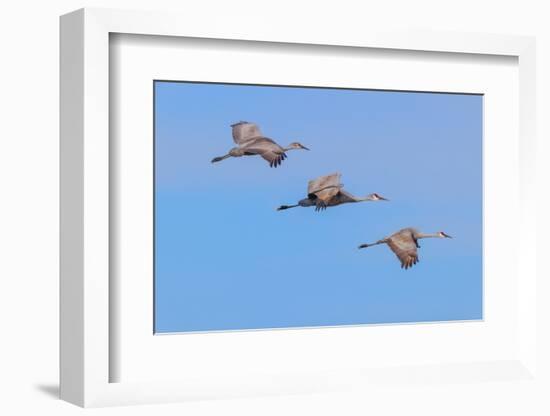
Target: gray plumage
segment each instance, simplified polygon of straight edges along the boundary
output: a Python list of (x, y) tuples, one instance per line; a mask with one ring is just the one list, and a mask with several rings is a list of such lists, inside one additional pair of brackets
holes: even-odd
[(426, 234), (422, 233), (414, 228), (405, 228), (389, 236), (374, 243), (368, 244), (360, 244), (359, 249), (381, 244), (387, 244), (397, 257), (401, 263), (401, 268), (407, 269), (413, 266), (419, 261), (418, 250), (420, 247), (417, 240), (424, 238), (452, 238), (451, 236), (441, 231), (436, 233)]
[(259, 128), (256, 124), (244, 121), (232, 125), (232, 137), (237, 146), (233, 148), (225, 155), (212, 159), (212, 163), (218, 162), (230, 157), (252, 156), (259, 155), (269, 163), (270, 167), (277, 167), (287, 158), (286, 151), (298, 149), (310, 150), (298, 142), (293, 142), (286, 147), (282, 147), (270, 138), (263, 136)]
[(299, 206), (306, 207), (315, 206), (315, 211), (320, 211), (332, 206), (336, 206), (346, 203), (350, 203), (366, 201), (379, 201), (387, 199), (376, 193), (370, 194), (365, 197), (357, 197), (344, 190), (340, 180), (341, 176), (339, 172), (328, 175), (319, 177), (308, 182), (307, 198), (300, 200), (296, 205), (282, 205), (276, 210), (283, 210)]

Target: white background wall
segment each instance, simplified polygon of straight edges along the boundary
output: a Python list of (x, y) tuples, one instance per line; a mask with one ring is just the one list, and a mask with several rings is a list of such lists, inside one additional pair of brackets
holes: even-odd
[[(545, 8), (545, 0), (462, 0), (310, 1), (257, 1), (239, 0), (223, 1), (116, 0), (108, 1), (30, 0), (12, 1), (2, 3), (0, 15), (1, 62), (0, 67), (0, 172), (2, 196), (0, 207), (0, 296), (1, 336), (0, 349), (0, 413), (6, 415), (31, 414), (77, 414), (81, 409), (57, 400), (58, 350), (58, 16), (83, 6), (143, 9), (177, 10), (192, 13), (207, 24), (211, 13), (230, 15), (245, 13), (253, 18), (269, 19), (279, 22), (283, 31), (288, 24), (301, 25), (305, 31), (311, 25), (321, 25), (334, 32), (343, 25), (361, 28), (374, 22), (386, 21), (391, 25), (449, 30), (534, 35), (538, 36), (538, 72), (539, 136), (548, 138), (549, 124), (544, 118), (550, 114), (550, 14)], [(249, 415), (312, 414), (428, 414), (550, 414), (548, 399), (540, 401), (543, 392), (524, 387), (512, 387), (503, 384), (479, 386), (456, 385), (437, 387), (438, 393), (427, 395), (422, 387), (392, 388), (374, 398), (366, 394), (338, 393), (323, 395), (249, 399), (93, 410), (96, 414), (172, 414), (207, 415), (230, 414)], [(540, 177), (549, 178), (548, 140), (539, 141)], [(540, 213), (550, 213), (547, 182), (541, 189)], [(540, 223), (540, 230), (548, 232), (549, 221), (545, 216)], [(549, 284), (542, 281), (539, 292), (549, 293)], [(545, 347), (550, 350), (547, 333), (542, 333)], [(550, 328), (546, 317), (540, 328)], [(480, 398), (490, 398), (479, 405)], [(540, 267), (550, 268), (541, 261)]]

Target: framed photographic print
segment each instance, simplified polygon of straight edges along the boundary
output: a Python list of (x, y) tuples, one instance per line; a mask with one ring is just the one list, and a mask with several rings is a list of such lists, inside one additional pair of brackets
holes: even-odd
[(533, 380), (536, 368), (535, 286), (533, 181), (534, 42), (531, 38), (487, 35), (365, 32), (362, 37), (322, 33), (250, 28), (247, 35), (234, 35), (226, 24), (207, 30), (184, 17), (164, 14), (85, 9), (61, 18), (61, 204), (62, 208), (61, 317), (61, 397), (82, 407), (275, 394), (377, 388), (386, 383), (512, 381)]
[[(155, 136), (154, 245), (155, 333), (309, 327), (435, 321), (482, 320), (482, 94), (381, 91), (354, 89), (225, 84), (158, 80), (154, 82)], [(421, 238), (452, 238), (440, 228), (460, 233), (450, 242), (424, 244), (429, 253), (419, 256)], [(356, 246), (369, 235), (374, 244), (379, 240), (390, 249), (359, 253)], [(437, 228), (434, 234), (408, 228), (412, 225)], [(239, 121), (239, 113), (262, 124)], [(233, 147), (226, 155), (209, 160), (228, 147)], [(270, 137), (289, 137), (282, 145)], [(430, 264), (412, 267), (423, 257)], [(392, 229), (398, 232), (391, 237), (381, 238)]]

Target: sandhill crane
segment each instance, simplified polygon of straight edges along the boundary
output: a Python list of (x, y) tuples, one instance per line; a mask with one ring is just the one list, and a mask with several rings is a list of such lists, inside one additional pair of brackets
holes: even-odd
[(365, 248), (380, 244), (387, 244), (396, 255), (401, 263), (401, 268), (407, 269), (411, 267), (419, 261), (417, 250), (420, 246), (417, 240), (424, 238), (452, 238), (451, 236), (441, 231), (436, 233), (426, 234), (420, 232), (414, 228), (405, 228), (383, 239), (371, 244), (362, 244), (357, 248)]
[(308, 182), (308, 197), (299, 201), (296, 205), (282, 205), (276, 210), (283, 210), (300, 206), (305, 207), (315, 206), (315, 211), (323, 210), (329, 207), (346, 203), (350, 203), (366, 201), (384, 201), (388, 200), (375, 192), (364, 197), (358, 197), (354, 196), (343, 189), (343, 184), (340, 183), (340, 173), (333, 173), (333, 174), (322, 176)]
[(232, 125), (231, 124), (233, 140), (238, 146), (231, 149), (226, 155), (214, 158), (211, 162), (213, 163), (221, 161), (229, 157), (235, 157), (259, 155), (267, 161), (271, 167), (278, 167), (287, 156), (285, 152), (291, 150), (299, 149), (310, 150), (298, 142), (293, 142), (284, 148), (271, 139), (262, 135), (259, 128), (256, 124), (244, 121), (242, 121)]

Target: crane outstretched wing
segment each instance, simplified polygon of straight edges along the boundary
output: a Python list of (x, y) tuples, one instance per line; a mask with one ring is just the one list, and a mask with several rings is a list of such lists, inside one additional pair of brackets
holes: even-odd
[(273, 151), (266, 151), (262, 153), (258, 153), (261, 157), (265, 159), (269, 163), (270, 167), (275, 167), (279, 166), (282, 162), (287, 157), (285, 153), (277, 153)]
[(261, 137), (262, 135), (259, 128), (256, 124), (244, 121), (231, 125), (232, 129), (232, 134), (234, 142), (239, 145), (242, 145), (254, 139)]
[(278, 167), (287, 156), (282, 148), (275, 142), (271, 139), (264, 137), (253, 138), (241, 145), (241, 147), (244, 151), (246, 155), (259, 155), (267, 161), (271, 167)]
[(411, 267), (419, 261), (416, 244), (410, 232), (404, 230), (391, 235), (386, 241), (391, 250), (396, 254), (401, 263), (401, 267), (407, 269)]
[(339, 205), (344, 203), (357, 202), (357, 198), (350, 193), (341, 188), (340, 188), (339, 192), (333, 197), (331, 198), (329, 206), (330, 205)]
[(340, 173), (333, 173), (333, 174), (322, 176), (308, 182), (308, 197), (312, 198), (313, 197), (320, 200), (325, 204), (329, 203), (330, 199), (337, 195), (341, 188), (340, 179)]

